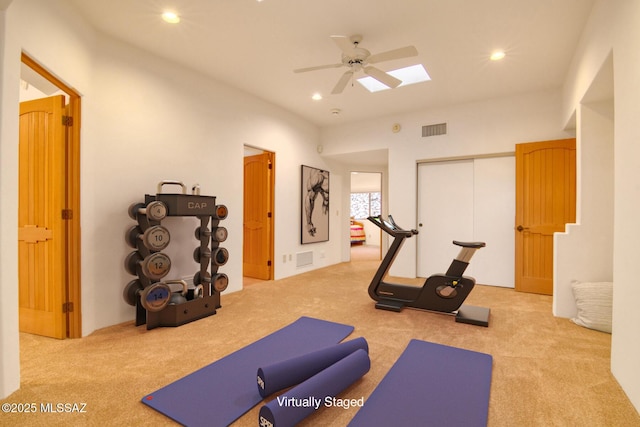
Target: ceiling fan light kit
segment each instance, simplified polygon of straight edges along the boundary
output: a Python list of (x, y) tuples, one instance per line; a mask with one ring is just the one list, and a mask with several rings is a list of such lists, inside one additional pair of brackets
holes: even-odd
[(339, 63), (303, 68), (294, 70), (295, 73), (299, 73), (334, 68), (347, 67), (348, 69), (340, 78), (331, 93), (336, 94), (342, 93), (349, 82), (353, 77), (355, 73), (362, 71), (370, 77), (391, 88), (397, 88), (403, 81), (371, 65), (376, 63), (415, 56), (419, 55), (415, 46), (408, 46), (372, 55), (367, 49), (358, 47), (362, 40), (362, 35), (354, 35), (350, 37), (340, 36), (331, 36), (331, 38), (342, 52), (341, 62)]

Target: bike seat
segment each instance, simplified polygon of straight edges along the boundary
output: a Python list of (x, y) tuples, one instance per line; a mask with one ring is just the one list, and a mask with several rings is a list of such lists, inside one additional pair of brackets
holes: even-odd
[(474, 249), (485, 247), (487, 243), (483, 242), (465, 242), (455, 241), (454, 239), (453, 244), (454, 244), (458, 246), (469, 248), (476, 248)]

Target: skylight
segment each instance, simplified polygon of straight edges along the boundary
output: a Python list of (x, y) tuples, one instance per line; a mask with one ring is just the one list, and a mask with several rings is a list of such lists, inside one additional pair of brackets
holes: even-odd
[[(419, 64), (411, 66), (387, 72), (390, 75), (402, 81), (402, 83), (397, 87), (428, 81), (432, 80), (431, 79), (426, 70), (422, 64)], [(388, 89), (390, 88), (377, 80), (369, 76), (367, 76), (356, 80), (370, 92), (376, 92)]]

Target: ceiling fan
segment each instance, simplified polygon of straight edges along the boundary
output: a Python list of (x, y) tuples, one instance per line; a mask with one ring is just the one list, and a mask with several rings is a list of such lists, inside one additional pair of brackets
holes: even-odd
[(342, 93), (348, 83), (356, 72), (362, 71), (366, 74), (391, 88), (395, 88), (400, 85), (402, 81), (379, 69), (369, 65), (385, 61), (415, 56), (418, 54), (417, 49), (413, 46), (408, 46), (372, 55), (369, 51), (358, 46), (362, 40), (362, 35), (354, 35), (350, 37), (340, 36), (331, 36), (331, 38), (342, 51), (342, 62), (338, 63), (298, 69), (294, 70), (295, 73), (299, 73), (324, 69), (344, 67), (350, 68), (341, 77), (331, 93), (336, 94)]

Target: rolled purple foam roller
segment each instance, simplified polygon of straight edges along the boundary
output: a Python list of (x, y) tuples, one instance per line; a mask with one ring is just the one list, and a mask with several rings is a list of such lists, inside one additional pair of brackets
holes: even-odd
[(276, 392), (300, 383), (359, 349), (368, 352), (368, 345), (365, 339), (361, 337), (316, 351), (259, 368), (257, 374), (258, 389), (261, 396), (266, 397)]
[(362, 349), (358, 349), (280, 396), (261, 407), (259, 414), (258, 425), (262, 427), (292, 427), (321, 407), (336, 406), (336, 396), (347, 388), (369, 371), (370, 367), (370, 360), (367, 352)]

